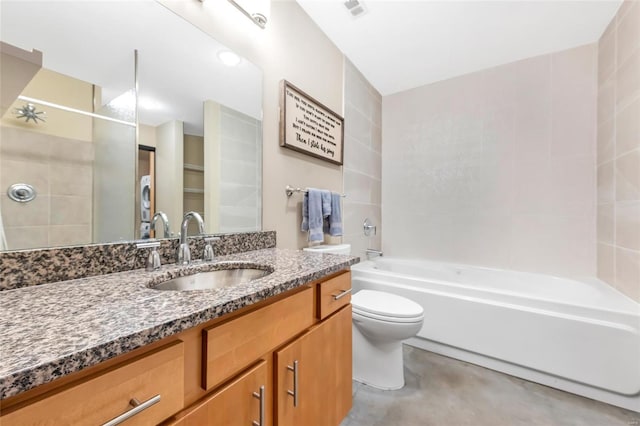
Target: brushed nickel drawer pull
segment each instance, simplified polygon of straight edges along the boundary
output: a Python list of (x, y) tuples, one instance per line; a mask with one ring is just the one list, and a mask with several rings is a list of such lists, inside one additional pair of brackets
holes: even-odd
[(259, 421), (253, 421), (252, 424), (254, 426), (264, 426), (265, 412), (265, 387), (263, 384), (261, 387), (260, 385), (259, 393), (255, 392), (253, 392), (253, 396), (258, 399), (260, 404)]
[(295, 360), (293, 366), (287, 366), (288, 370), (293, 372), (294, 378), (294, 387), (293, 391), (289, 390), (287, 390), (288, 395), (292, 396), (294, 399), (294, 407), (297, 407), (298, 403), (298, 360)]
[(352, 288), (349, 288), (336, 295), (333, 295), (333, 299), (336, 300), (338, 300), (350, 293), (351, 293)]
[(133, 408), (125, 412), (111, 420), (103, 424), (103, 426), (115, 426), (120, 424), (143, 411), (160, 401), (161, 397), (160, 395), (157, 395), (144, 402), (140, 403), (137, 399), (133, 398), (128, 402)]

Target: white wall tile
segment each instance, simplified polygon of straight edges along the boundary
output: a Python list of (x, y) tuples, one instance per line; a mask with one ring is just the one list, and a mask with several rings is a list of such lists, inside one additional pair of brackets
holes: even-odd
[(616, 23), (614, 18), (600, 38), (598, 52), (598, 83), (601, 84), (605, 82), (615, 71), (616, 49), (615, 50), (616, 42)]
[(616, 266), (615, 273), (615, 287), (635, 300), (640, 300), (640, 251), (633, 251), (620, 248), (616, 248), (615, 257), (615, 262)]
[(613, 160), (615, 155), (616, 133), (616, 120), (612, 118), (597, 124), (597, 161), (598, 165)]
[(599, 243), (597, 246), (597, 277), (604, 281), (611, 284), (615, 284), (615, 246), (606, 244)]
[(615, 222), (614, 203), (610, 204), (603, 204), (598, 206), (597, 221), (597, 243), (614, 244), (615, 240)]
[[(639, 98), (628, 106), (617, 113), (615, 121), (616, 133), (615, 142), (617, 155), (621, 155), (627, 153), (632, 150), (640, 148), (640, 98)], [(604, 153), (602, 157), (607, 157)], [(606, 162), (606, 158), (602, 159)]]
[(616, 55), (618, 64), (624, 63), (634, 52), (640, 48), (640, 4), (637, 0), (633, 2), (629, 2), (630, 6), (629, 10), (619, 19), (616, 33), (617, 37), (617, 46)]
[[(640, 251), (640, 201), (631, 201), (633, 202), (617, 203), (615, 211), (615, 242), (616, 246), (638, 251)], [(640, 285), (640, 280), (638, 284)]]
[(2, 214), (3, 222), (5, 227), (45, 226), (49, 225), (49, 197), (46, 193), (38, 195), (35, 199), (27, 203), (20, 203), (9, 199), (5, 192), (0, 197), (2, 205)]
[(640, 199), (640, 3), (634, 0), (625, 0), (599, 42), (600, 73), (599, 78), (598, 115), (598, 202), (607, 204), (599, 206), (598, 225), (598, 238), (612, 244), (598, 244), (598, 276), (640, 303), (640, 212), (638, 204)]
[(612, 160), (597, 167), (597, 198), (598, 204), (605, 204), (614, 202), (615, 198), (615, 183), (614, 179), (615, 169), (615, 164)]
[[(381, 123), (381, 97), (366, 80), (353, 64), (345, 60), (345, 138), (343, 175), (345, 192), (347, 196), (343, 203), (343, 242), (352, 244), (352, 253), (362, 259), (366, 259), (365, 248), (382, 249), (381, 206), (381, 185), (382, 165), (381, 154), (382, 146)], [(368, 217), (377, 227), (377, 235), (367, 238), (363, 231), (363, 221)]]
[(621, 109), (628, 105), (640, 96), (640, 49), (636, 49), (633, 54), (622, 63), (618, 65), (616, 76), (616, 108)]
[[(596, 176), (595, 161), (596, 139), (596, 45), (588, 45), (503, 66), (385, 97), (383, 101), (382, 198), (385, 252), (391, 255), (426, 258), (566, 275), (596, 275)], [(610, 165), (609, 173), (613, 178), (613, 169)]]

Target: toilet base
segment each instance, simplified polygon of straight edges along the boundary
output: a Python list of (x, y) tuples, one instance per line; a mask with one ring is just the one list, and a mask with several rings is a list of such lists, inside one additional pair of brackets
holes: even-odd
[(382, 390), (394, 390), (401, 389), (405, 383), (404, 378), (402, 350), (402, 341), (377, 341), (371, 340), (362, 334), (356, 325), (352, 325), (353, 345), (353, 379), (357, 381)]

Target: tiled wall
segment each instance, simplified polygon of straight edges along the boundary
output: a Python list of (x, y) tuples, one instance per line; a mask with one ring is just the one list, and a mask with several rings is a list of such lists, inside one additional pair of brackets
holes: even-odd
[[(343, 242), (352, 244), (352, 253), (362, 259), (366, 259), (365, 248), (380, 249), (382, 232), (381, 219), (381, 96), (368, 82), (350, 61), (345, 58), (345, 123), (344, 162), (344, 191), (347, 195), (343, 202), (344, 230)], [(377, 227), (377, 236), (366, 237), (363, 232), (363, 220), (368, 217)]]
[(220, 157), (220, 181), (219, 232), (250, 232), (262, 229), (262, 193), (262, 126), (261, 121), (222, 105), (220, 115), (221, 124)]
[(567, 276), (595, 276), (596, 258), (595, 144), (596, 140), (597, 46), (593, 44), (528, 59), (383, 97), (383, 215), (385, 255), (432, 259)]
[(640, 2), (627, 0), (623, 4), (599, 41), (598, 70), (598, 142), (597, 146), (598, 180), (598, 276), (632, 298), (640, 302)]
[[(92, 181), (92, 164), (94, 156), (94, 148), (91, 142), (60, 137), (13, 127), (1, 126), (0, 131), (2, 142), (0, 156), (1, 166), (0, 187), (2, 191), (0, 201), (5, 232), (9, 250), (29, 248), (91, 243)], [(7, 188), (13, 183), (27, 183), (35, 187), (38, 196), (32, 201), (27, 203), (19, 203), (9, 199), (6, 192)]]

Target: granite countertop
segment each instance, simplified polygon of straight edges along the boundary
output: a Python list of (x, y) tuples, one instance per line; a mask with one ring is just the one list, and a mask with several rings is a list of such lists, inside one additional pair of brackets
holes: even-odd
[[(358, 262), (358, 257), (315, 253), (273, 248), (218, 257), (214, 263), (195, 263), (187, 267), (166, 264), (160, 271), (150, 272), (138, 270), (91, 277), (0, 292), (0, 399), (7, 398), (174, 334), (341, 270)], [(174, 277), (217, 268), (216, 262), (231, 262), (250, 262), (274, 270), (271, 274), (243, 285), (212, 290), (181, 291), (158, 291), (147, 287)]]

